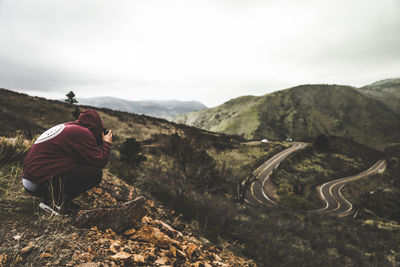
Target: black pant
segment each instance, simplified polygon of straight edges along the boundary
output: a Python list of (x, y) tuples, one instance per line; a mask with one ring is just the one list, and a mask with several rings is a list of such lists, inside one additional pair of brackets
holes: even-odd
[(26, 190), (30, 193), (38, 197), (42, 197), (45, 200), (51, 203), (61, 204), (67, 202), (69, 202), (84, 192), (97, 185), (101, 182), (102, 176), (102, 170), (98, 168), (90, 166), (78, 166), (71, 170), (54, 178), (48, 180), (38, 185), (37, 189), (33, 192)]

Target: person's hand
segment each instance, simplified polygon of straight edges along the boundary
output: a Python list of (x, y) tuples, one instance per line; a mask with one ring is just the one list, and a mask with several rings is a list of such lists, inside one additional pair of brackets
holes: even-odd
[(105, 136), (103, 131), (102, 133), (102, 140), (111, 144), (112, 142), (112, 132), (110, 129), (109, 131)]

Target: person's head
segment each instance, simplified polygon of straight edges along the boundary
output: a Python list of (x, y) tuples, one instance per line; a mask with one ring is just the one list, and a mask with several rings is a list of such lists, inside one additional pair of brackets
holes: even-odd
[(88, 109), (80, 113), (80, 114), (76, 123), (85, 127), (89, 129), (92, 133), (96, 139), (102, 136), (102, 131), (104, 127), (103, 121), (101, 119), (99, 115), (96, 111), (92, 109)]

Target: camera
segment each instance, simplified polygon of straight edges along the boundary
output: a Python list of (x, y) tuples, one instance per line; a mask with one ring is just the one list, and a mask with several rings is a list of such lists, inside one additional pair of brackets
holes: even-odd
[(109, 130), (105, 129), (104, 127), (103, 130), (104, 135), (107, 135), (109, 132)]

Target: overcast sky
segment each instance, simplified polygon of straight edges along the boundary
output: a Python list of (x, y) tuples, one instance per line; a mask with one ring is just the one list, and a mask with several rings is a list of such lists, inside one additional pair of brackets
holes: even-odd
[(203, 0), (199, 1), (183, 0), (125, 0), (0, 0), (0, 87), (50, 98), (63, 98), (69, 90), (74, 91), (77, 97), (112, 96), (133, 100), (158, 99), (197, 100), (209, 106), (214, 106), (241, 95), (260, 95), (306, 83), (331, 83), (358, 86), (365, 85), (381, 79), (400, 77), (400, 0), (264, 0)]

